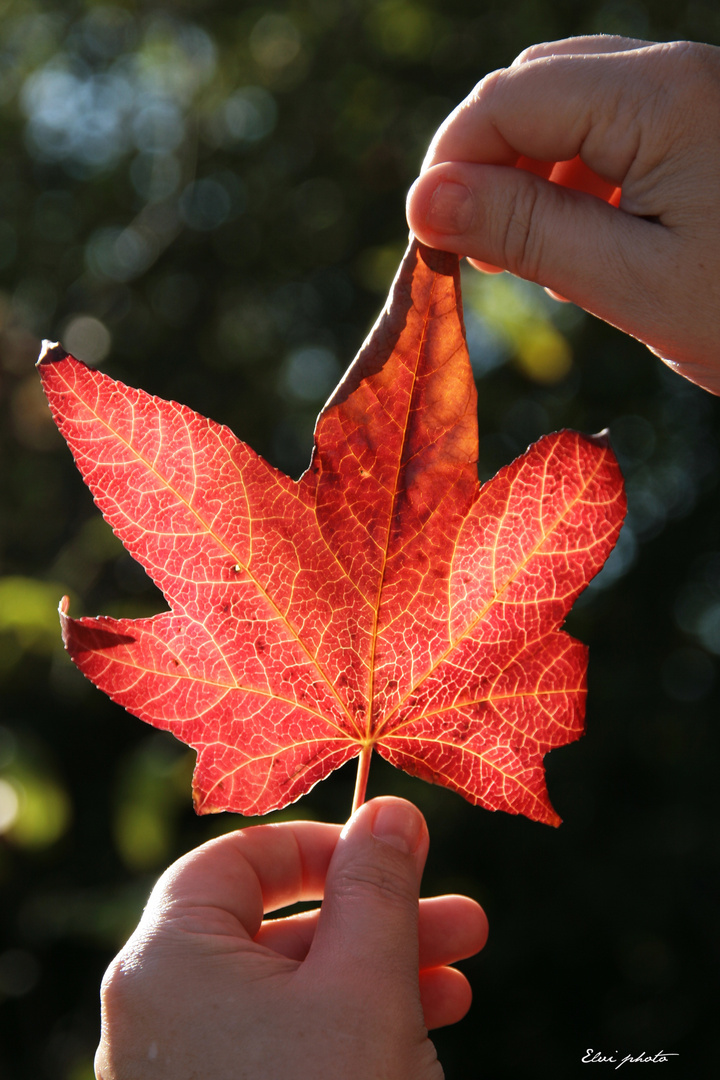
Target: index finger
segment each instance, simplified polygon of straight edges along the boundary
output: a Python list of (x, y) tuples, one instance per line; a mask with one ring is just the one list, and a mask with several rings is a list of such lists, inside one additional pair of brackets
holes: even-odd
[(145, 929), (161, 920), (183, 919), (183, 927), (192, 929), (196, 919), (199, 933), (234, 933), (251, 939), (259, 930), (264, 913), (301, 901), (321, 899), (328, 867), (341, 830), (340, 825), (303, 821), (255, 826), (214, 839), (182, 857), (163, 874), (152, 893), (140, 924)]
[(567, 161), (579, 155), (591, 169), (620, 186), (638, 150), (638, 126), (634, 122), (647, 104), (648, 92), (666, 82), (655, 62), (664, 46), (651, 45), (611, 52), (539, 54), (488, 75), (442, 125), (423, 162), (423, 171), (441, 162), (464, 162), (515, 166), (520, 156), (546, 162)]
[(649, 46), (656, 43), (640, 39), (628, 38), (618, 35), (599, 35), (585, 35), (536, 44), (527, 48), (515, 58), (511, 66), (516, 66), (538, 58), (556, 55), (566, 55), (601, 54), (613, 52), (623, 52)]

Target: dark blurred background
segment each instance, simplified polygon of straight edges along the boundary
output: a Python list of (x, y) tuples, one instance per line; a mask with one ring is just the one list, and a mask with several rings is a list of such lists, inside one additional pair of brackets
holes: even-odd
[[(720, 9), (714, 0), (293, 0), (253, 4), (208, 0), (52, 3), (48, 0), (3, 0), (0, 4), (0, 988), (1, 1080), (91, 1080), (101, 972), (133, 926), (158, 871), (193, 845), (244, 822), (234, 815), (195, 819), (189, 799), (193, 752), (117, 708), (78, 674), (62, 651), (56, 611), (62, 593), (70, 593), (74, 614), (146, 615), (160, 611), (163, 601), (102, 522), (51, 421), (33, 368), (41, 336), (54, 339), (111, 374), (225, 422), (275, 464), (297, 477), (308, 461), (314, 417), (378, 312), (406, 241), (404, 198), (436, 126), (480, 77), (534, 42), (601, 30), (663, 41), (684, 36), (720, 45)], [(608, 566), (575, 606), (568, 628), (591, 646), (588, 736), (546, 759), (551, 798), (565, 822), (559, 830), (468, 806), (459, 797), (373, 763), (369, 794), (404, 794), (423, 808), (433, 839), (425, 891), (464, 890), (486, 905), (492, 930), (486, 951), (465, 966), (476, 992), (469, 1018), (435, 1037), (449, 1080), (576, 1077), (587, 1047), (607, 1053), (677, 1052), (663, 1068), (683, 1077), (713, 1076), (719, 954), (717, 765), (720, 637), (720, 403), (667, 371), (644, 348), (590, 317), (507, 275), (487, 278), (468, 270), (465, 279), (466, 321), (479, 392), (481, 475), (486, 478), (542, 433), (567, 425), (592, 433), (608, 425), (629, 484), (629, 520)], [(353, 767), (349, 765), (279, 816), (345, 820), (352, 797)]]

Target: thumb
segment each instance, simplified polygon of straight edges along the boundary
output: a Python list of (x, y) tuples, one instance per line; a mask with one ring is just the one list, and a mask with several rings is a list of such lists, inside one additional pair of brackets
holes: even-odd
[(389, 980), (397, 990), (418, 992), (418, 902), (420, 882), (429, 844), (426, 824), (420, 812), (410, 803), (397, 798), (381, 797), (364, 804), (351, 818), (341, 833), (326, 878), (324, 896), (315, 938), (306, 963), (322, 965), (324, 971), (333, 970), (340, 976), (346, 971), (360, 992)]
[(621, 277), (633, 278), (649, 254), (649, 245), (664, 234), (653, 223), (618, 210), (603, 199), (549, 180), (527, 169), (507, 166), (453, 162), (434, 166), (419, 177), (408, 194), (407, 209), (410, 228), (421, 241), (503, 269), (561, 292), (569, 289), (589, 303), (600, 294), (605, 304), (619, 304), (629, 284)]
[[(686, 302), (683, 279), (676, 274), (680, 242), (668, 228), (611, 206), (600, 198), (553, 183), (522, 168), (461, 162), (444, 162), (425, 171), (409, 191), (407, 210), (410, 227), (421, 242), (500, 268), (544, 286), (645, 342), (663, 358), (678, 359), (677, 306)], [(669, 297), (666, 305), (657, 304), (658, 294)]]

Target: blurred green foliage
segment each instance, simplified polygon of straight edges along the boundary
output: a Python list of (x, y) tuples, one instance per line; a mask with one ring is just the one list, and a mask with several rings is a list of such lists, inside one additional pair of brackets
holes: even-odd
[[(153, 879), (171, 859), (240, 819), (195, 819), (190, 808), (191, 753), (117, 709), (78, 675), (62, 653), (56, 611), (62, 593), (72, 594), (74, 612), (142, 615), (161, 610), (163, 600), (100, 520), (49, 417), (33, 367), (41, 337), (59, 338), (78, 356), (131, 383), (190, 405), (231, 427), (276, 465), (297, 476), (308, 461), (314, 417), (376, 316), (405, 244), (404, 197), (437, 125), (480, 77), (536, 41), (601, 30), (665, 41), (682, 36), (720, 44), (720, 10), (713, 0), (291, 0), (250, 4), (232, 0), (119, 0), (115, 3), (0, 0), (0, 934), (0, 1076), (9, 1080), (88, 1079), (98, 1031), (97, 990), (103, 968), (134, 924)], [(591, 645), (588, 737), (547, 760), (551, 796), (566, 821), (559, 831), (470, 808), (456, 797), (374, 764), (370, 793), (395, 792), (413, 798), (427, 814), (433, 839), (426, 891), (465, 890), (487, 905), (493, 934), (484, 956), (467, 964), (476, 1004), (465, 1024), (436, 1036), (448, 1077), (573, 1077), (585, 1048), (679, 1051), (683, 1076), (707, 1075), (717, 995), (718, 812), (716, 794), (720, 637), (720, 418), (717, 401), (675, 378), (635, 342), (509, 276), (488, 279), (468, 270), (464, 275), (467, 333), (480, 393), (481, 475), (489, 476), (543, 432), (562, 426), (610, 430), (629, 484), (629, 522), (606, 569), (578, 603), (569, 628)], [(352, 774), (345, 768), (284, 814), (343, 820), (351, 802)]]

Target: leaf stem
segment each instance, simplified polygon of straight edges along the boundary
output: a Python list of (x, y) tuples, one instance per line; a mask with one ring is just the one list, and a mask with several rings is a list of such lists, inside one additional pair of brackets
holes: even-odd
[(372, 744), (366, 744), (361, 751), (358, 760), (358, 766), (352, 808), (352, 814), (364, 803), (372, 753)]

